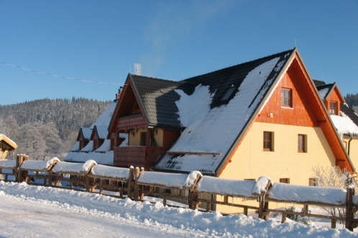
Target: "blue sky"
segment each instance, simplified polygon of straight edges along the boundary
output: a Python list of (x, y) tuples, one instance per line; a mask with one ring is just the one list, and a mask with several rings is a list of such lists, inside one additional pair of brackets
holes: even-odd
[(128, 73), (134, 73), (134, 63), (140, 63), (143, 75), (175, 80), (179, 80), (297, 47), (311, 77), (329, 82), (336, 82), (344, 95), (348, 93), (358, 93), (358, 80), (356, 72), (358, 65), (358, 1), (353, 0), (341, 1), (284, 1), (196, 0), (190, 1), (158, 0), (154, 1), (140, 0), (130, 1), (104, 0), (70, 1), (24, 0), (10, 1), (0, 0), (0, 80), (1, 84), (0, 105), (3, 105), (46, 98), (63, 98), (82, 97), (103, 100), (112, 100), (119, 87), (123, 84)]

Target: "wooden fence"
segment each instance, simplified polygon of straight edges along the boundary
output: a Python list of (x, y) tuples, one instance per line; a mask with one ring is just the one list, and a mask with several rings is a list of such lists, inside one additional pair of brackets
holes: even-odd
[[(277, 212), (282, 214), (282, 222), (286, 221), (286, 216), (293, 215), (330, 219), (332, 228), (336, 228), (336, 221), (343, 221), (347, 229), (352, 230), (357, 227), (358, 221), (354, 217), (358, 203), (358, 196), (354, 196), (354, 187), (351, 180), (347, 189), (322, 187), (302, 186), (280, 183), (272, 183), (268, 177), (261, 177), (256, 180), (231, 180), (202, 175), (199, 171), (194, 171), (188, 174), (145, 171), (139, 168), (124, 168), (101, 165), (90, 159), (84, 163), (74, 163), (61, 161), (56, 158), (46, 161), (30, 161), (26, 155), (18, 155), (16, 160), (0, 160), (0, 179), (7, 181), (25, 182), (29, 184), (73, 189), (123, 198), (127, 197), (134, 200), (142, 201), (149, 196), (161, 198), (164, 205), (183, 206), (193, 209), (212, 210), (213, 205), (223, 205), (243, 208), (243, 213), (247, 215), (249, 210), (256, 212), (260, 218), (267, 219), (270, 212)], [(344, 216), (315, 214), (309, 211), (309, 206), (315, 206), (345, 209)], [(281, 203), (285, 204), (289, 203), (304, 206), (300, 212), (284, 209), (273, 209), (268, 207), (270, 202)], [(257, 205), (240, 204), (236, 202), (230, 202), (230, 198), (241, 198), (255, 200)], [(217, 199), (220, 195), (224, 199)]]

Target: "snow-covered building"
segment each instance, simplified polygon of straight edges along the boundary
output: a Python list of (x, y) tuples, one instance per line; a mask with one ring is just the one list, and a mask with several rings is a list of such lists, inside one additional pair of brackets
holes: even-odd
[(230, 179), (255, 179), (263, 175), (270, 176), (272, 180), (302, 185), (307, 185), (314, 181), (314, 166), (338, 166), (351, 172), (355, 170), (336, 129), (312, 79), (310, 77), (296, 48), (283, 52), (180, 81), (174, 81), (129, 74), (126, 80), (122, 93), (109, 124), (109, 137), (114, 154), (113, 165), (124, 167), (132, 165), (160, 171), (187, 173), (196, 169), (206, 175)]
[(79, 162), (83, 163), (91, 159), (97, 162), (98, 164), (113, 165), (113, 151), (110, 146), (110, 141), (111, 140), (107, 139), (108, 135), (108, 126), (113, 114), (113, 112), (117, 103), (117, 100), (113, 101), (90, 127), (86, 128), (80, 128), (77, 138), (76, 142), (67, 155), (64, 160), (70, 162)]
[(354, 110), (348, 106), (338, 87), (337, 83), (326, 83), (323, 81), (314, 80), (314, 82), (321, 98), (326, 107), (332, 121), (340, 137), (345, 148), (347, 153), (352, 161), (353, 164), (356, 168), (358, 165), (358, 116)]
[(8, 153), (15, 150), (18, 146), (15, 142), (5, 135), (4, 134), (0, 134), (0, 160), (4, 160), (8, 155)]

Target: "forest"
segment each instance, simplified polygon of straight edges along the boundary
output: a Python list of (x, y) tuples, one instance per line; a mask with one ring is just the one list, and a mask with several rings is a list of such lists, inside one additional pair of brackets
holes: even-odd
[(106, 102), (74, 97), (71, 99), (44, 99), (9, 105), (0, 105), (0, 134), (4, 134), (16, 142), (18, 146), (15, 153), (18, 154), (27, 154), (31, 159), (38, 160), (42, 160), (51, 158), (55, 156), (60, 159), (64, 158), (69, 150), (76, 141), (78, 132), (81, 127), (89, 127), (105, 109), (110, 104), (110, 100)]

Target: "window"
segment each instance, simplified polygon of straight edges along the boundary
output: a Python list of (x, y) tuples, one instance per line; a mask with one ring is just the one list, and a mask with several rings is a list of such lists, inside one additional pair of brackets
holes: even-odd
[(338, 115), (338, 102), (336, 101), (330, 101), (329, 109), (329, 113), (332, 115)]
[(285, 183), (289, 184), (290, 183), (290, 179), (288, 178), (280, 178), (279, 181), (281, 183)]
[(309, 178), (309, 186), (318, 186), (318, 179), (316, 178)]
[(273, 143), (273, 132), (265, 131), (264, 130), (263, 139), (263, 147), (264, 151), (272, 151), (274, 150)]
[(146, 146), (147, 134), (146, 132), (141, 132), (140, 135), (140, 145), (142, 146)]
[(306, 153), (307, 151), (307, 135), (302, 134), (298, 134), (298, 152), (301, 152)]
[(285, 107), (292, 107), (292, 89), (288, 88), (282, 88), (281, 93), (281, 105)]

